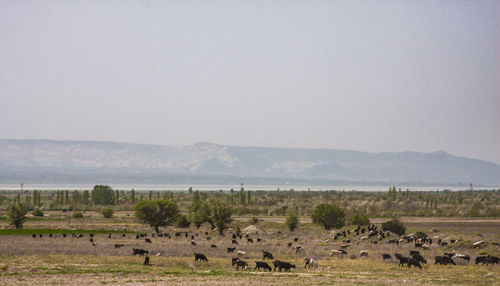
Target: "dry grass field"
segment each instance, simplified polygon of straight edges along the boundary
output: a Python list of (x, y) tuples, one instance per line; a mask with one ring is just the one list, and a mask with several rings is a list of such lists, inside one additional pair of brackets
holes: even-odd
[[(212, 239), (207, 240), (204, 229), (178, 229), (168, 228), (163, 230), (173, 235), (171, 239), (163, 237), (151, 237), (151, 229), (134, 221), (127, 213), (117, 213), (117, 218), (105, 219), (91, 215), (82, 220), (73, 220), (69, 228), (65, 220), (50, 219), (27, 221), (25, 227), (33, 230), (23, 235), (10, 235), (5, 221), (0, 223), (0, 275), (0, 285), (102, 285), (106, 284), (127, 285), (282, 285), (492, 285), (500, 285), (500, 266), (485, 266), (457, 261), (457, 266), (441, 266), (433, 264), (434, 256), (447, 252), (455, 252), (470, 255), (473, 259), (482, 252), (498, 256), (500, 248), (490, 243), (500, 242), (500, 220), (475, 219), (402, 218), (410, 233), (420, 230), (446, 241), (457, 239), (456, 243), (443, 247), (433, 244), (430, 251), (422, 253), (429, 263), (421, 269), (399, 267), (395, 260), (382, 262), (381, 253), (399, 253), (407, 255), (413, 245), (405, 243), (399, 246), (387, 242), (391, 236), (375, 244), (368, 240), (362, 241), (354, 234), (334, 242), (328, 232), (304, 220), (297, 231), (289, 232), (277, 221), (264, 218), (256, 225), (258, 233), (250, 233), (255, 243), (249, 243), (245, 238), (239, 239), (235, 250), (246, 251), (249, 269), (241, 272), (231, 266), (231, 258), (237, 254), (227, 254), (226, 247), (232, 247), (230, 229), (223, 238), (213, 231), (208, 234)], [(255, 261), (262, 260), (262, 250), (271, 251), (276, 259), (294, 263), (298, 267), (287, 273), (254, 271)], [(351, 239), (348, 255), (342, 258), (329, 256), (330, 249), (339, 249), (343, 239)], [(63, 238), (61, 232), (72, 233), (81, 230), (102, 230), (94, 236), (95, 246), (90, 242), (88, 232), (81, 238), (68, 237)], [(150, 250), (151, 266), (143, 266), (144, 257), (131, 256), (133, 247)], [(127, 233), (124, 238), (119, 231), (124, 229), (128, 231), (147, 232), (152, 243), (146, 243), (143, 238), (137, 239), (134, 233)], [(313, 257), (319, 261), (318, 269), (304, 269), (303, 257)], [(195, 235), (196, 246), (191, 246), (191, 237), (175, 237), (173, 233), (183, 231)], [(193, 252), (199, 252), (207, 255), (209, 262), (194, 262)], [(478, 240), (490, 242), (482, 249), (472, 249), (471, 243)], [(31, 233), (39, 233), (35, 229), (47, 229), (42, 238), (32, 238)], [(244, 234), (248, 219), (242, 218), (237, 220)], [(296, 254), (294, 247), (299, 245), (305, 249), (305, 254)], [(370, 257), (359, 258), (359, 250), (367, 250)], [(59, 230), (51, 238), (47, 234), (51, 229)], [(120, 248), (113, 248), (116, 243), (125, 244)], [(115, 230), (109, 239), (107, 232)], [(218, 248), (211, 248), (210, 244), (215, 244)], [(372, 219), (376, 223), (382, 222), (377, 219)], [(293, 247), (286, 246), (291, 241)], [(260, 243), (255, 238), (262, 238)], [(431, 233), (430, 229), (438, 229)]]

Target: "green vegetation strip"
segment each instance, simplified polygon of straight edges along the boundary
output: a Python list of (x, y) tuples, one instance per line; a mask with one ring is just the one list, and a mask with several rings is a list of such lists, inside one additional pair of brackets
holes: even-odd
[(70, 229), (4, 229), (0, 231), (0, 235), (21, 235), (44, 234), (64, 234), (62, 233), (71, 234), (91, 234), (89, 233), (98, 234), (106, 234), (110, 233), (115, 234), (124, 234), (122, 233), (131, 234), (139, 233), (135, 231), (130, 231), (108, 230), (98, 230)]

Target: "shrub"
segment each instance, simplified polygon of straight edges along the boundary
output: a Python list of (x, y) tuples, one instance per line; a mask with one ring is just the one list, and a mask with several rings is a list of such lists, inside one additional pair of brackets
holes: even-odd
[(366, 216), (355, 214), (351, 219), (351, 224), (354, 225), (362, 226), (369, 225), (370, 223), (370, 221), (368, 217)]
[(291, 231), (294, 231), (297, 227), (299, 223), (299, 220), (297, 215), (293, 214), (289, 214), (287, 218), (286, 219), (285, 224), (287, 228)]
[(80, 212), (74, 212), (72, 215), (73, 218), (82, 218), (84, 217), (82, 213)]
[(401, 235), (405, 234), (406, 229), (403, 224), (396, 219), (392, 219), (392, 220), (386, 222), (382, 224), (382, 228), (384, 231), (388, 231), (387, 230), (397, 234), (401, 236)]
[(104, 217), (105, 218), (112, 218), (114, 214), (114, 210), (112, 208), (104, 207), (102, 208), (101, 209), (101, 213)]
[(191, 223), (188, 219), (186, 215), (179, 215), (176, 221), (176, 227), (183, 228), (187, 228), (189, 227)]
[(36, 209), (32, 212), (33, 216), (41, 217), (45, 216), (44, 215), (43, 211), (39, 209)]
[(252, 217), (250, 221), (251, 224), (254, 225), (258, 224), (258, 223), (260, 220), (256, 217)]
[(345, 215), (344, 211), (337, 206), (332, 204), (319, 204), (314, 210), (311, 216), (313, 223), (317, 223), (323, 225), (325, 229), (340, 228), (345, 225), (344, 219)]

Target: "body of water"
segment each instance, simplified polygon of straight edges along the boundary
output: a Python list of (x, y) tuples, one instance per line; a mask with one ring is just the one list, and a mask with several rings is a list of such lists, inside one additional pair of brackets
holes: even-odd
[[(291, 189), (298, 191), (321, 191), (332, 190), (343, 191), (341, 190), (349, 191), (353, 190), (360, 191), (387, 191), (392, 185), (336, 185), (304, 185), (282, 184), (276, 185), (243, 185), (245, 190), (252, 190), (279, 191), (287, 191)], [(127, 191), (133, 189), (137, 191), (187, 191), (191, 186), (193, 190), (206, 191), (217, 191), (219, 190), (228, 191), (232, 189), (239, 190), (242, 185), (216, 184), (192, 184), (194, 185), (181, 184), (109, 184), (114, 189), (123, 190)], [(23, 190), (91, 190), (95, 184), (23, 184)], [(450, 186), (442, 185), (436, 186), (400, 185), (396, 185), (397, 188), (401, 188), (404, 192), (407, 188), (411, 191), (433, 191), (440, 190), (463, 191), (471, 189), (467, 186)], [(4, 191), (13, 190), (17, 191), (21, 189), (20, 184), (0, 184), (0, 191)], [(500, 187), (473, 187), (473, 189), (490, 189), (488, 190), (500, 189)]]

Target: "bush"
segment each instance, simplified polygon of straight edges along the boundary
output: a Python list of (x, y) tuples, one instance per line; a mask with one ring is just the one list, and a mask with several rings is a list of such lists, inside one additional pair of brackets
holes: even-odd
[(351, 224), (354, 225), (361, 226), (365, 226), (370, 224), (370, 221), (368, 217), (366, 216), (355, 214), (351, 219)]
[(41, 217), (45, 216), (44, 215), (43, 211), (39, 209), (36, 209), (32, 212), (33, 216)]
[(250, 221), (251, 224), (254, 225), (258, 224), (260, 220), (256, 217), (252, 217)]
[(405, 234), (406, 229), (403, 224), (396, 219), (392, 219), (392, 220), (386, 222), (382, 224), (382, 228), (384, 231), (388, 231), (387, 230), (397, 234), (401, 236), (401, 235)]
[(297, 227), (299, 223), (299, 221), (298, 216), (294, 214), (290, 214), (286, 219), (285, 224), (287, 228), (291, 231), (294, 231)]
[(183, 228), (187, 228), (189, 227), (191, 223), (188, 219), (186, 215), (179, 215), (176, 221), (176, 227)]
[(311, 216), (313, 223), (317, 223), (323, 225), (325, 229), (340, 228), (345, 225), (344, 219), (345, 215), (344, 211), (337, 206), (332, 204), (319, 204), (314, 210)]
[(114, 214), (114, 210), (112, 208), (104, 207), (102, 208), (101, 209), (101, 213), (104, 217), (105, 218), (112, 218)]
[(80, 212), (74, 212), (72, 215), (73, 218), (82, 218), (84, 217), (82, 213)]

